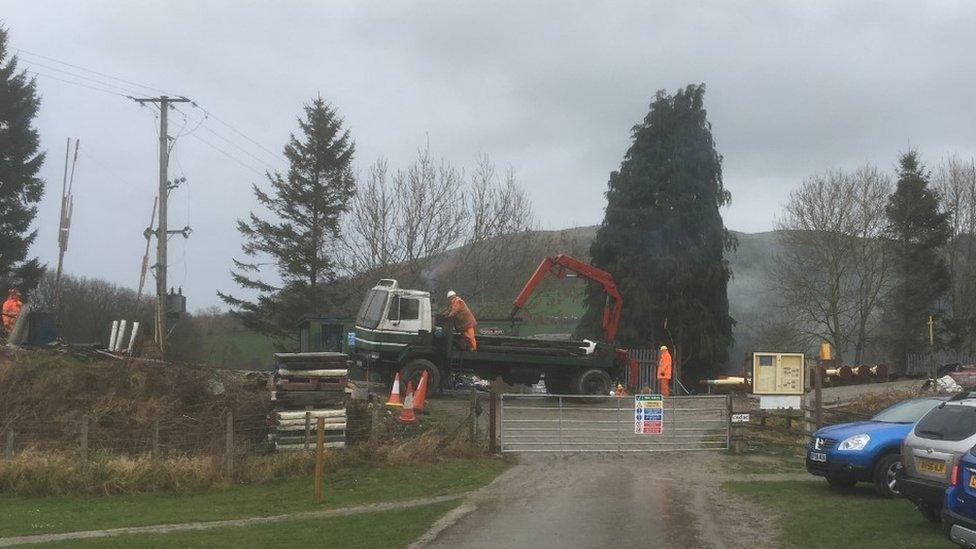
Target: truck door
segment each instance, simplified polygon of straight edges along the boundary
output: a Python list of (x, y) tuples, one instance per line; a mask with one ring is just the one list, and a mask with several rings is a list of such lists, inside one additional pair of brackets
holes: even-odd
[(387, 317), (392, 330), (413, 333), (418, 333), (422, 327), (421, 322), (421, 299), (414, 297), (409, 297), (396, 294), (389, 306)]

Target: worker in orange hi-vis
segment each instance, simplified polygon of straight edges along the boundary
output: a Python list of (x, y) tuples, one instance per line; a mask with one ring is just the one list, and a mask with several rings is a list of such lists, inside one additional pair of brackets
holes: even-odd
[(672, 358), (666, 345), (660, 347), (657, 373), (657, 377), (660, 395), (669, 396), (670, 390), (670, 383), (672, 375)]
[(5, 332), (9, 334), (13, 329), (16, 320), (20, 313), (22, 306), (22, 302), (19, 288), (14, 288), (9, 291), (7, 299), (4, 302), (2, 308), (2, 321)]
[(463, 300), (452, 290), (447, 293), (449, 304), (449, 308), (446, 316), (452, 319), (457, 330), (466, 338), (470, 351), (477, 351), (477, 344), (475, 336), (475, 330), (477, 325), (475, 317)]

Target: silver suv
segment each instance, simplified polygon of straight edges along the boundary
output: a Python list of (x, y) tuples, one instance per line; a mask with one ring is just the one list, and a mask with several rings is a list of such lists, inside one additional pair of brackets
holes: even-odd
[(939, 522), (946, 489), (950, 483), (951, 471), (961, 455), (976, 446), (976, 393), (960, 393), (929, 411), (915, 426), (904, 441), (901, 454), (903, 467), (896, 482), (901, 494), (913, 502), (924, 517), (934, 522)]

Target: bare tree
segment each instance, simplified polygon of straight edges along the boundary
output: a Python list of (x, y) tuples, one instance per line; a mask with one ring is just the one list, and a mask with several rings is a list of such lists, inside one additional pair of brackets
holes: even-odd
[(976, 263), (976, 164), (975, 160), (964, 161), (952, 155), (937, 169), (933, 179), (943, 201), (943, 208), (951, 214), (951, 235), (950, 244), (947, 248), (947, 261), (952, 281), (948, 306), (951, 338), (949, 344), (957, 350), (972, 354), (976, 348), (976, 277), (971, 276)]
[(887, 245), (880, 239), (884, 225), (883, 207), (890, 190), (890, 180), (874, 167), (864, 167), (851, 174), (840, 171), (832, 171), (811, 177), (791, 194), (779, 225), (784, 252), (775, 262), (773, 277), (785, 303), (791, 310), (797, 330), (809, 337), (827, 340), (835, 347), (839, 358), (851, 350), (855, 362), (862, 362), (867, 344), (873, 336), (873, 328), (890, 274)]
[(449, 284), (466, 295), (475, 297), (485, 294), (488, 288), (516, 272), (530, 249), (520, 240), (532, 226), (533, 216), (530, 201), (510, 169), (501, 178), (487, 155), (480, 158), (471, 176), (445, 162), (435, 163), (428, 148), (423, 148), (410, 166), (390, 174), (387, 164), (383, 159), (374, 163), (361, 183), (343, 231), (343, 242), (346, 273), (351, 278), (365, 274), (399, 278), (406, 285), (417, 285), (435, 291), (439, 284)]

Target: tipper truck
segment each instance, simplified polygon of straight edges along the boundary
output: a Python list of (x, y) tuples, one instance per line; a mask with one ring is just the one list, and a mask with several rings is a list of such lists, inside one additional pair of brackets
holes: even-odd
[[(357, 362), (368, 372), (378, 373), (388, 383), (398, 371), (404, 384), (410, 379), (416, 387), (423, 371), (427, 370), (432, 390), (439, 390), (452, 373), (472, 373), (485, 380), (500, 378), (508, 384), (535, 384), (542, 380), (550, 394), (608, 395), (615, 380), (624, 380), (630, 361), (626, 352), (604, 342), (552, 340), (478, 334), (478, 351), (469, 351), (460, 335), (452, 331), (451, 323), (433, 312), (429, 292), (401, 288), (395, 279), (383, 279), (369, 291), (356, 318), (355, 343)], [(559, 277), (577, 275), (592, 279), (585, 270), (581, 275), (568, 261), (573, 259), (560, 255), (545, 259), (517, 299), (513, 314), (522, 306), (534, 287), (547, 272)], [(604, 315), (605, 333), (615, 331), (622, 300), (617, 296), (608, 300), (608, 314)]]

